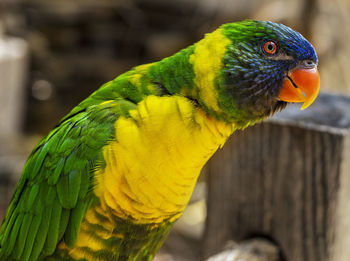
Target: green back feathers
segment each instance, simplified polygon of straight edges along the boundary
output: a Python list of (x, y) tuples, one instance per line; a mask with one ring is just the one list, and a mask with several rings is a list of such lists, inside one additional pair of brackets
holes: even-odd
[[(148, 95), (169, 95), (179, 93), (190, 97), (194, 91), (194, 85), (195, 74), (190, 59), (195, 47), (191, 46), (168, 58), (156, 63), (136, 67), (105, 84), (77, 106), (67, 115), (60, 122), (47, 136), (40, 141), (28, 159), (0, 229), (0, 259), (29, 260), (34, 260), (52, 255), (58, 243), (63, 239), (68, 246), (75, 246), (81, 222), (94, 197), (93, 192), (94, 181), (93, 172), (97, 167), (103, 167), (104, 162), (101, 148), (114, 138), (114, 123), (121, 116), (128, 117), (130, 110), (135, 108), (137, 103)], [(146, 246), (154, 251), (160, 246), (156, 239)], [(164, 231), (159, 234), (155, 233), (154, 238), (164, 238)], [(165, 230), (170, 230), (170, 224)]]
[(152, 65), (149, 69), (147, 75), (150, 80), (160, 88), (162, 88), (161, 94), (177, 94), (190, 95), (194, 87), (194, 80), (195, 76), (192, 65), (190, 62), (190, 57), (194, 51), (195, 46), (191, 46), (187, 48), (180, 51), (174, 55)]
[[(0, 229), (0, 260), (34, 260), (52, 255), (55, 251), (58, 243), (62, 240), (70, 247), (75, 246), (81, 222), (94, 197), (93, 192), (94, 181), (93, 172), (97, 167), (103, 167), (102, 147), (114, 138), (114, 123), (121, 116), (128, 117), (130, 110), (135, 108), (137, 103), (149, 94), (160, 95), (179, 92), (181, 85), (190, 90), (193, 85), (193, 74), (187, 57), (191, 53), (192, 47), (180, 53), (175, 58), (169, 58), (158, 63), (136, 67), (112, 81), (105, 84), (77, 106), (67, 115), (60, 122), (47, 136), (40, 141), (29, 157), (13, 196)], [(155, 240), (149, 242), (148, 251), (144, 250), (145, 253), (154, 253), (159, 246), (159, 237), (164, 238), (164, 232), (154, 234)], [(171, 229), (169, 224), (165, 230)]]
[(79, 230), (80, 224), (93, 198), (93, 170), (97, 164), (103, 164), (102, 146), (112, 139), (114, 134), (114, 123), (120, 115), (124, 115), (136, 105), (128, 101), (120, 100), (90, 106), (68, 115), (48, 136), (41, 140), (30, 156), (26, 164), (21, 178), (17, 186), (0, 230), (0, 260), (6, 260), (8, 256), (15, 260), (32, 260), (53, 254), (59, 241), (64, 238), (67, 245), (74, 246)]

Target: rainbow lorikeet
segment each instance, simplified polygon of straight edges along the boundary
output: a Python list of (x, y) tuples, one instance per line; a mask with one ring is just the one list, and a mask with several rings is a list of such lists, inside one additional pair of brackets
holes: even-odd
[(105, 84), (77, 106), (45, 137), (38, 144), (29, 157), (0, 228), (0, 260), (151, 260), (166, 237), (172, 225), (180, 216), (188, 203), (201, 168), (218, 148), (222, 146), (234, 130), (241, 129), (258, 122), (286, 106), (287, 102), (303, 102), (302, 109), (308, 107), (315, 99), (319, 90), (318, 60), (314, 49), (310, 43), (298, 33), (283, 25), (265, 21), (246, 20), (241, 22), (225, 24), (197, 43), (161, 61), (136, 67)]

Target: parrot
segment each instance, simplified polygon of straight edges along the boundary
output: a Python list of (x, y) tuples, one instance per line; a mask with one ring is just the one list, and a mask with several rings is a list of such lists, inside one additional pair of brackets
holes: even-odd
[(287, 103), (302, 103), (301, 110), (310, 106), (317, 97), (320, 87), (317, 55), (314, 48), (301, 34), (282, 24), (266, 21), (244, 20), (224, 24), (214, 31), (205, 35), (203, 39), (169, 57), (156, 62), (137, 66), (104, 84), (64, 116), (48, 135), (42, 138), (28, 157), (0, 227), (0, 260), (152, 260), (169, 233), (174, 222), (180, 217), (189, 201), (202, 167), (235, 130), (242, 130), (263, 120), (286, 107)]

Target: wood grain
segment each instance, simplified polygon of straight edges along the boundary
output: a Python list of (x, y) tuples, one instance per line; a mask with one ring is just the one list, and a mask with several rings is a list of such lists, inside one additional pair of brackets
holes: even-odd
[(343, 261), (350, 260), (349, 248), (350, 244), (350, 191), (350, 132), (316, 125), (312, 127), (283, 120), (274, 120), (234, 133), (223, 149), (219, 150), (207, 165), (209, 190), (208, 199), (208, 213), (203, 247), (204, 257), (208, 257), (219, 251), (228, 240), (240, 241), (257, 236), (263, 236), (275, 242), (280, 248), (285, 260), (300, 261)]

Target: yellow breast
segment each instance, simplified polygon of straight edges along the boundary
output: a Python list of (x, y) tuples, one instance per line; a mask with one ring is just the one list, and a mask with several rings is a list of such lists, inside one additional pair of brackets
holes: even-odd
[(135, 110), (130, 111), (130, 118), (120, 117), (115, 124), (115, 140), (104, 147), (103, 153), (106, 164), (105, 168), (96, 170), (97, 183), (94, 193), (100, 198), (102, 206), (107, 206), (114, 210), (114, 214), (122, 218), (132, 218), (134, 222), (143, 223), (160, 223), (166, 220), (174, 221), (180, 216), (188, 202), (201, 169), (206, 162), (225, 141), (232, 131), (232, 126), (215, 120), (209, 117), (186, 98), (179, 96), (162, 97), (150, 96), (138, 104)]

